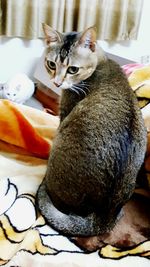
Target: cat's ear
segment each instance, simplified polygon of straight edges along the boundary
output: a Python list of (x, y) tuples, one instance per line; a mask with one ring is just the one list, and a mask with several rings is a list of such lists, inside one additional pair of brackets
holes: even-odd
[(95, 51), (96, 37), (96, 27), (92, 26), (94, 27), (91, 27), (85, 30), (82, 34), (78, 42), (79, 45), (84, 47), (87, 48), (88, 48), (93, 52)]
[(62, 37), (61, 33), (60, 33), (57, 31), (53, 29), (49, 26), (46, 24), (44, 23), (42, 24), (44, 33), (45, 33), (46, 43), (48, 45), (51, 43), (56, 42), (60, 42), (62, 41)]

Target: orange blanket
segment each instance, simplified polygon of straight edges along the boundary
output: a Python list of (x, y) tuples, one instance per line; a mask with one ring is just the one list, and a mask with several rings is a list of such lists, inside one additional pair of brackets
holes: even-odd
[[(50, 151), (51, 143), (54, 134), (51, 128), (51, 120), (52, 120), (50, 116), (40, 116), (41, 112), (35, 109), (27, 108), (24, 106), (16, 106), (13, 102), (13, 104), (7, 100), (1, 100), (0, 103), (0, 140), (4, 141), (8, 143), (24, 149), (25, 152), (31, 153), (38, 157), (47, 159)], [(37, 122), (38, 122), (39, 127), (35, 127)], [(49, 136), (46, 135), (49, 130)]]

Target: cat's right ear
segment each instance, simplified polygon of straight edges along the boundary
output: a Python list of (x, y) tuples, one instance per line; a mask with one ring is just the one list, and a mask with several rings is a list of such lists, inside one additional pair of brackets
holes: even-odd
[(95, 51), (96, 37), (96, 27), (92, 26), (94, 27), (91, 27), (85, 30), (82, 34), (78, 42), (80, 46), (85, 47), (83, 48), (88, 48), (93, 52)]
[(41, 25), (43, 26), (43, 30), (45, 34), (46, 44), (49, 45), (51, 44), (49, 43), (62, 42), (62, 37), (61, 33), (60, 33), (57, 31), (53, 29), (48, 25), (44, 23)]

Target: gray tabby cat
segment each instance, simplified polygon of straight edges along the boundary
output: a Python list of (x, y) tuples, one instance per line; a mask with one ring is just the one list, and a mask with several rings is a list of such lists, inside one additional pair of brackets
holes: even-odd
[(63, 88), (60, 105), (60, 124), (50, 155), (46, 175), (38, 191), (37, 196), (38, 205), (40, 210), (50, 225), (57, 230), (69, 235), (75, 235), (84, 236), (101, 234), (108, 232), (113, 228), (119, 217), (120, 212), (123, 206), (130, 198), (134, 190), (137, 174), (143, 162), (146, 148), (146, 132), (140, 110), (139, 110), (136, 98), (132, 90), (129, 86), (128, 82), (119, 65), (111, 60), (106, 58), (96, 41), (96, 33), (94, 28), (92, 27), (81, 33), (75, 32), (64, 34), (59, 33), (48, 26), (44, 24), (44, 31), (46, 36), (47, 44), (45, 59), (45, 65), (51, 80), (56, 86)]

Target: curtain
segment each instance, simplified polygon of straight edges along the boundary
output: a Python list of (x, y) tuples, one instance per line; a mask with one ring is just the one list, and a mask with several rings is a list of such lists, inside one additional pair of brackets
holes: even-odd
[(19, 36), (17, 37), (34, 38), (43, 38), (43, 33), (41, 24), (44, 22), (60, 32), (73, 31), (81, 31), (90, 26), (95, 25), (97, 28), (98, 38), (102, 40), (132, 40), (137, 38), (141, 15), (143, 0), (0, 0), (0, 35), (4, 35), (10, 37)]

